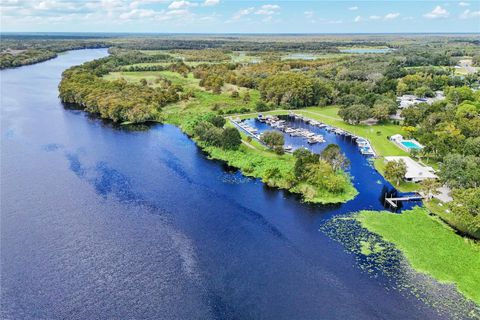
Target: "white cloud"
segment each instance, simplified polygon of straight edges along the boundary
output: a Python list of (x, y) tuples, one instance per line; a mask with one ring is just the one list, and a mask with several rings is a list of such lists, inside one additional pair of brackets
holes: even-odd
[[(74, 11), (78, 10), (81, 6), (74, 2), (70, 1), (45, 0), (44, 0), (32, 5), (34, 6), (31, 7), (36, 10), (47, 11), (57, 11), (61, 10), (66, 11)], [(10, 5), (16, 3), (23, 7), (24, 7), (28, 6), (24, 3), (11, 1), (6, 3)]]
[(220, 0), (205, 0), (203, 4), (203, 6), (215, 6), (219, 4), (220, 2)]
[(280, 7), (278, 5), (266, 4), (267, 5), (262, 5), (255, 13), (255, 14), (264, 15), (271, 15), (275, 14)]
[(348, 10), (353, 11), (355, 11), (359, 9), (358, 6), (351, 6), (353, 7), (349, 7)]
[(242, 9), (238, 11), (233, 15), (232, 19), (235, 20), (241, 19), (241, 18), (250, 14), (254, 12), (255, 8), (254, 7), (250, 7), (248, 8)]
[(154, 17), (156, 14), (157, 13), (153, 10), (139, 9), (134, 9), (129, 12), (122, 13), (120, 16), (121, 19), (127, 20), (131, 19), (148, 18)]
[(389, 13), (384, 16), (384, 20), (392, 20), (398, 18), (400, 15), (400, 13)]
[(266, 5), (262, 5), (261, 8), (264, 9), (271, 10), (275, 10), (281, 8), (277, 5), (267, 4)]
[(480, 17), (480, 11), (471, 11), (470, 9), (466, 9), (460, 16), (461, 19), (466, 19)]
[(466, 7), (470, 5), (469, 3), (465, 2), (459, 2), (458, 5), (462, 7)]
[(182, 9), (199, 6), (198, 5), (197, 3), (181, 0), (179, 1), (175, 1), (171, 3), (167, 8), (175, 10)]
[(56, 3), (55, 1), (51, 0), (45, 0), (47, 1), (42, 1), (39, 3), (34, 5), (34, 9), (41, 10), (49, 10), (55, 7)]
[(188, 10), (184, 9), (180, 9), (176, 10), (171, 10), (167, 12), (167, 15), (172, 16), (177, 16), (188, 15), (191, 13)]
[(305, 11), (304, 14), (307, 18), (312, 18), (314, 16), (314, 12), (312, 11)]
[(444, 8), (440, 6), (436, 6), (432, 11), (428, 12), (423, 15), (426, 18), (432, 19), (441, 18), (445, 18), (449, 16), (449, 12)]
[(361, 16), (356, 16), (354, 20), (354, 22), (360, 22), (365, 21), (363, 22), (370, 21), (376, 21), (383, 20), (385, 21), (397, 19), (400, 15), (400, 13), (389, 13), (383, 16), (376, 15), (372, 15), (368, 17), (365, 18)]

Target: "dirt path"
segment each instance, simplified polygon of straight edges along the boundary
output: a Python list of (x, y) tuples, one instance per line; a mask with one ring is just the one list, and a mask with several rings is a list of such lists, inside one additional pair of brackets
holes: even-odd
[(257, 148), (248, 142), (243, 140), (242, 139), (242, 143), (243, 143), (248, 147), (255, 150), (259, 150)]

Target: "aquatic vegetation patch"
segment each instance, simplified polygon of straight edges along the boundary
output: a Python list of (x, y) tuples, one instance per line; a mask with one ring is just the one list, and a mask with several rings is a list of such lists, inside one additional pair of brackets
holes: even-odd
[[(388, 214), (400, 217), (409, 211), (405, 211), (402, 215), (383, 212), (363, 211), (346, 216), (336, 217), (329, 220), (321, 226), (320, 230), (344, 246), (345, 251), (355, 255), (357, 266), (371, 277), (377, 279), (383, 283), (388, 290), (396, 290), (405, 295), (412, 295), (426, 304), (432, 306), (441, 315), (451, 318), (465, 318), (480, 319), (480, 306), (476, 304), (459, 293), (456, 286), (450, 282), (440, 282), (431, 274), (415, 270), (413, 265), (395, 243), (368, 229), (359, 221), (364, 213), (375, 219), (380, 215)], [(416, 238), (420, 236), (418, 230), (410, 228), (409, 236)], [(410, 211), (412, 215), (418, 215), (419, 208)], [(428, 244), (420, 241), (418, 246), (425, 246), (428, 251)], [(394, 228), (401, 228), (398, 223), (390, 225)], [(435, 254), (435, 248), (430, 248), (431, 256)], [(437, 240), (442, 241), (441, 236)], [(436, 237), (433, 233), (432, 238)], [(455, 236), (453, 232), (449, 231)]]

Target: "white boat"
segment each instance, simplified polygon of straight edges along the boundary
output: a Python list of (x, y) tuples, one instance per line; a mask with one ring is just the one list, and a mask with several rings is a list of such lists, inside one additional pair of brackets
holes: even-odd
[(289, 134), (295, 132), (295, 129), (288, 127), (286, 129), (285, 127), (285, 132)]

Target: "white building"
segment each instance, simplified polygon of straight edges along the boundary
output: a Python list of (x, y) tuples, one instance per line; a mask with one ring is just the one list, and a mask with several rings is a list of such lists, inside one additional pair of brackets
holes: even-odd
[(399, 105), (399, 108), (402, 109), (407, 108), (413, 105), (421, 103), (433, 104), (434, 102), (443, 100), (445, 97), (443, 91), (436, 91), (435, 93), (435, 97), (427, 98), (423, 98), (412, 95), (407, 94), (396, 98)]
[(438, 177), (434, 173), (433, 168), (425, 166), (415, 161), (409, 157), (405, 156), (388, 156), (384, 158), (387, 161), (398, 161), (403, 160), (407, 167), (407, 171), (405, 175), (405, 180), (412, 182), (419, 182), (431, 178), (435, 179)]

